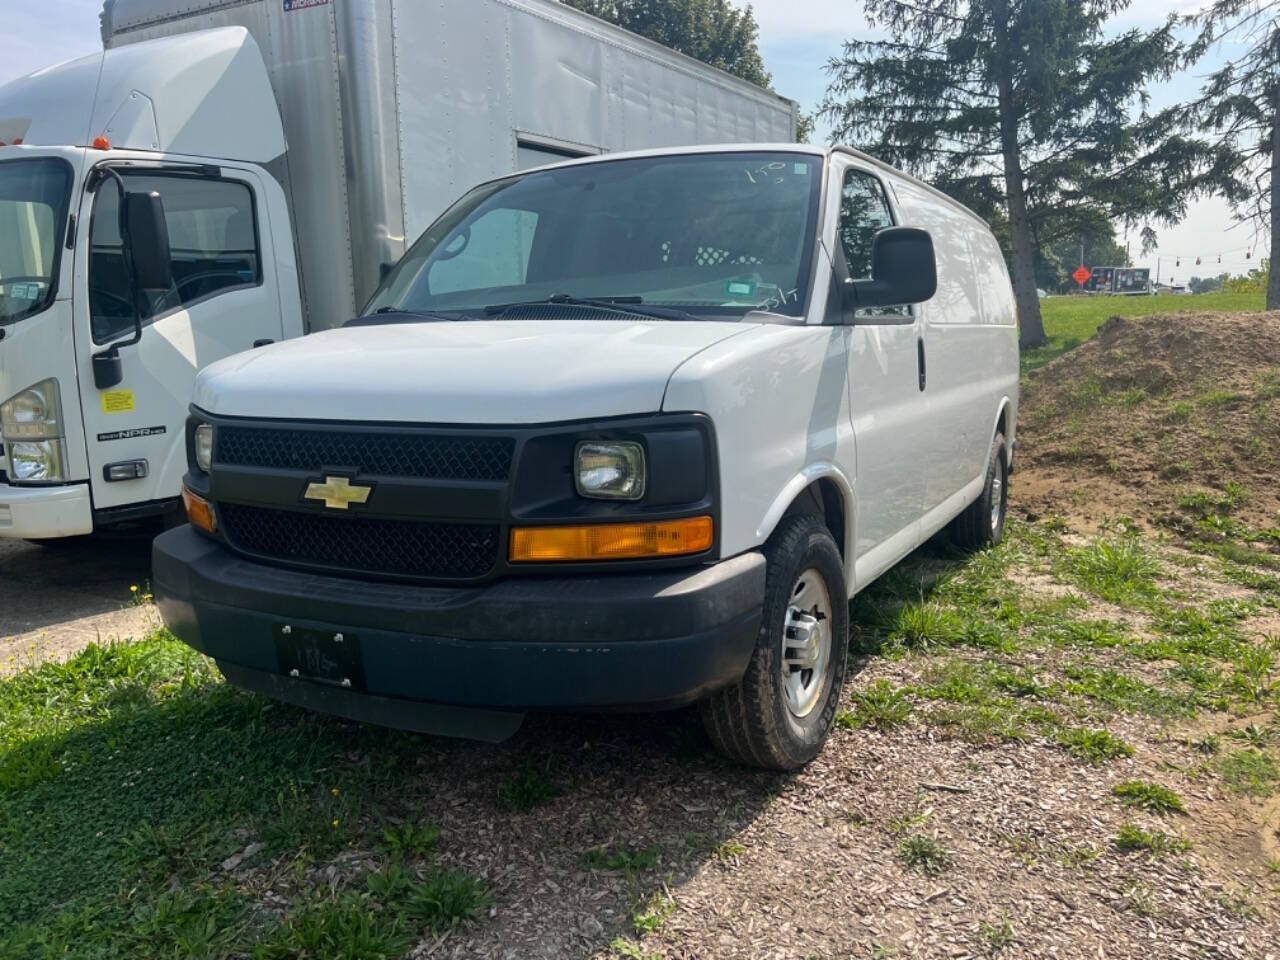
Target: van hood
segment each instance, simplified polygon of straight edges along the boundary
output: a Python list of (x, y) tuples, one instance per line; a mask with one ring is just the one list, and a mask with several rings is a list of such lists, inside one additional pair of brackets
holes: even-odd
[(404, 323), (336, 329), (249, 351), (211, 364), (197, 378), (193, 403), (202, 410), (218, 416), (342, 421), (491, 424), (525, 424), (659, 412), (670, 375), (688, 358), (714, 344), (754, 328), (757, 324), (715, 321), (476, 321)]

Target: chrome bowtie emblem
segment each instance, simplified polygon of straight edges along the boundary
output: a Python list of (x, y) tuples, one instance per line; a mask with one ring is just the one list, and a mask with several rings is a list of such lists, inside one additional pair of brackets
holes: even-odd
[(353, 485), (347, 477), (325, 477), (324, 482), (313, 482), (309, 483), (304, 494), (304, 499), (322, 501), (327, 509), (347, 510), (351, 504), (366, 504), (374, 487), (370, 486)]

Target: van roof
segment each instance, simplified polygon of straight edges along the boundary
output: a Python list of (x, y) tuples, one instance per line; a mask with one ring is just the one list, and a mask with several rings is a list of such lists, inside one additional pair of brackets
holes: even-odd
[(989, 229), (987, 222), (964, 204), (937, 188), (868, 154), (850, 147), (841, 145), (826, 147), (811, 144), (789, 143), (729, 143), (659, 148), (601, 154), (567, 160), (546, 166), (571, 166), (605, 162), (620, 159), (707, 153), (754, 152), (792, 153), (826, 158), (836, 154), (853, 157), (887, 175), (920, 187), (932, 196), (965, 214)]

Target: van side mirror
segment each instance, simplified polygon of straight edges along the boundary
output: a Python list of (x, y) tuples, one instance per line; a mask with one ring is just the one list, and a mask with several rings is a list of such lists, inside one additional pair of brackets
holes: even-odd
[(168, 291), (172, 285), (172, 270), (170, 244), (162, 199), (157, 192), (128, 192), (124, 194), (122, 216), (124, 232), (128, 239), (135, 285), (141, 291)]
[(843, 306), (849, 310), (884, 306), (921, 303), (933, 297), (937, 290), (936, 260), (931, 235), (925, 230), (909, 227), (888, 227), (876, 233), (873, 244), (872, 265), (872, 278), (868, 280), (845, 280), (842, 291)]

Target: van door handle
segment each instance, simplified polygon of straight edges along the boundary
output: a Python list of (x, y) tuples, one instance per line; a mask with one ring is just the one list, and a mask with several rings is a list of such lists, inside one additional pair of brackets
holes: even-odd
[(255, 339), (252, 346), (255, 349), (274, 344), (276, 340), (269, 338)]
[(924, 391), (926, 387), (926, 370), (925, 349), (923, 337), (918, 337), (917, 345), (918, 361), (918, 374), (919, 390)]

